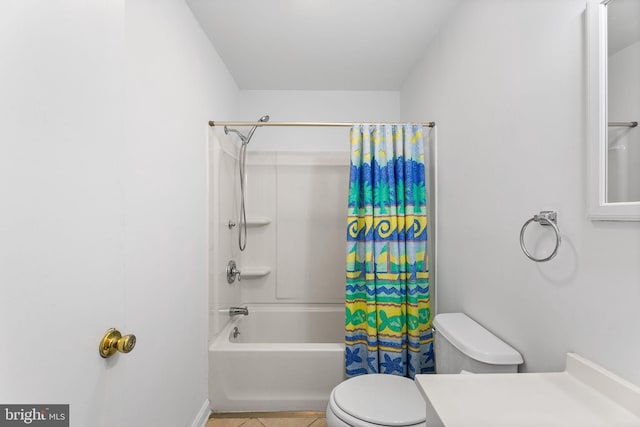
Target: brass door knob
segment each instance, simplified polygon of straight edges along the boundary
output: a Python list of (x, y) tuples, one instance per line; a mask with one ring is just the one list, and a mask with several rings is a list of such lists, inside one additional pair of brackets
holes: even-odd
[(100, 342), (99, 351), (101, 357), (106, 358), (110, 357), (117, 352), (128, 353), (135, 347), (136, 341), (135, 335), (131, 334), (122, 336), (120, 332), (114, 328), (112, 328), (106, 331)]

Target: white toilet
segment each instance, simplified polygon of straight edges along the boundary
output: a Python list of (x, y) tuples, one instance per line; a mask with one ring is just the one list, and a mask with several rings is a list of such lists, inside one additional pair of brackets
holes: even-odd
[[(392, 375), (373, 374), (359, 376), (344, 381), (333, 389), (326, 412), (326, 420), (329, 427), (426, 426), (426, 403), (411, 379)], [(464, 314), (460, 313), (437, 314), (433, 323), (436, 330), (435, 339), (435, 352), (436, 372), (440, 374), (457, 374), (463, 371), (474, 373), (516, 373), (518, 365), (524, 362), (520, 353)]]

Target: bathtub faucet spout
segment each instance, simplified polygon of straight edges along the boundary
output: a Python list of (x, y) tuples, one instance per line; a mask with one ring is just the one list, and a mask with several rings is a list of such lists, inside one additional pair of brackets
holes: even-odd
[(241, 315), (245, 315), (245, 316), (249, 314), (248, 308), (246, 306), (244, 307), (230, 307), (229, 310), (229, 314), (230, 316)]

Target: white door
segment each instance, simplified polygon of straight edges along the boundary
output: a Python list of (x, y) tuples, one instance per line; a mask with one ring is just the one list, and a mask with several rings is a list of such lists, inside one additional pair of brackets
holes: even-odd
[(120, 111), (123, 97), (122, 47), (124, 2), (120, 0), (83, 3), (69, 0), (52, 1), (3, 1), (0, 7), (0, 217), (0, 330), (3, 341), (0, 353), (0, 404), (70, 404), (70, 426), (120, 426), (126, 401), (127, 373), (125, 358), (135, 356), (135, 352), (105, 360), (97, 354), (100, 336), (110, 327), (125, 327), (125, 267), (122, 182), (123, 125)]

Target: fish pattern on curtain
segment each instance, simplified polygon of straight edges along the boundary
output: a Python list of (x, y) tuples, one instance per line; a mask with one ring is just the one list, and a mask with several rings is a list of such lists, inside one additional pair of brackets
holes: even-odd
[(354, 125), (351, 131), (351, 158), (347, 237), (347, 263), (345, 340), (346, 376), (350, 377), (370, 373), (382, 373), (413, 377), (417, 374), (434, 372), (433, 336), (431, 330), (431, 318), (427, 242), (427, 204), (425, 174), (423, 130), (421, 125), (362, 125)]

